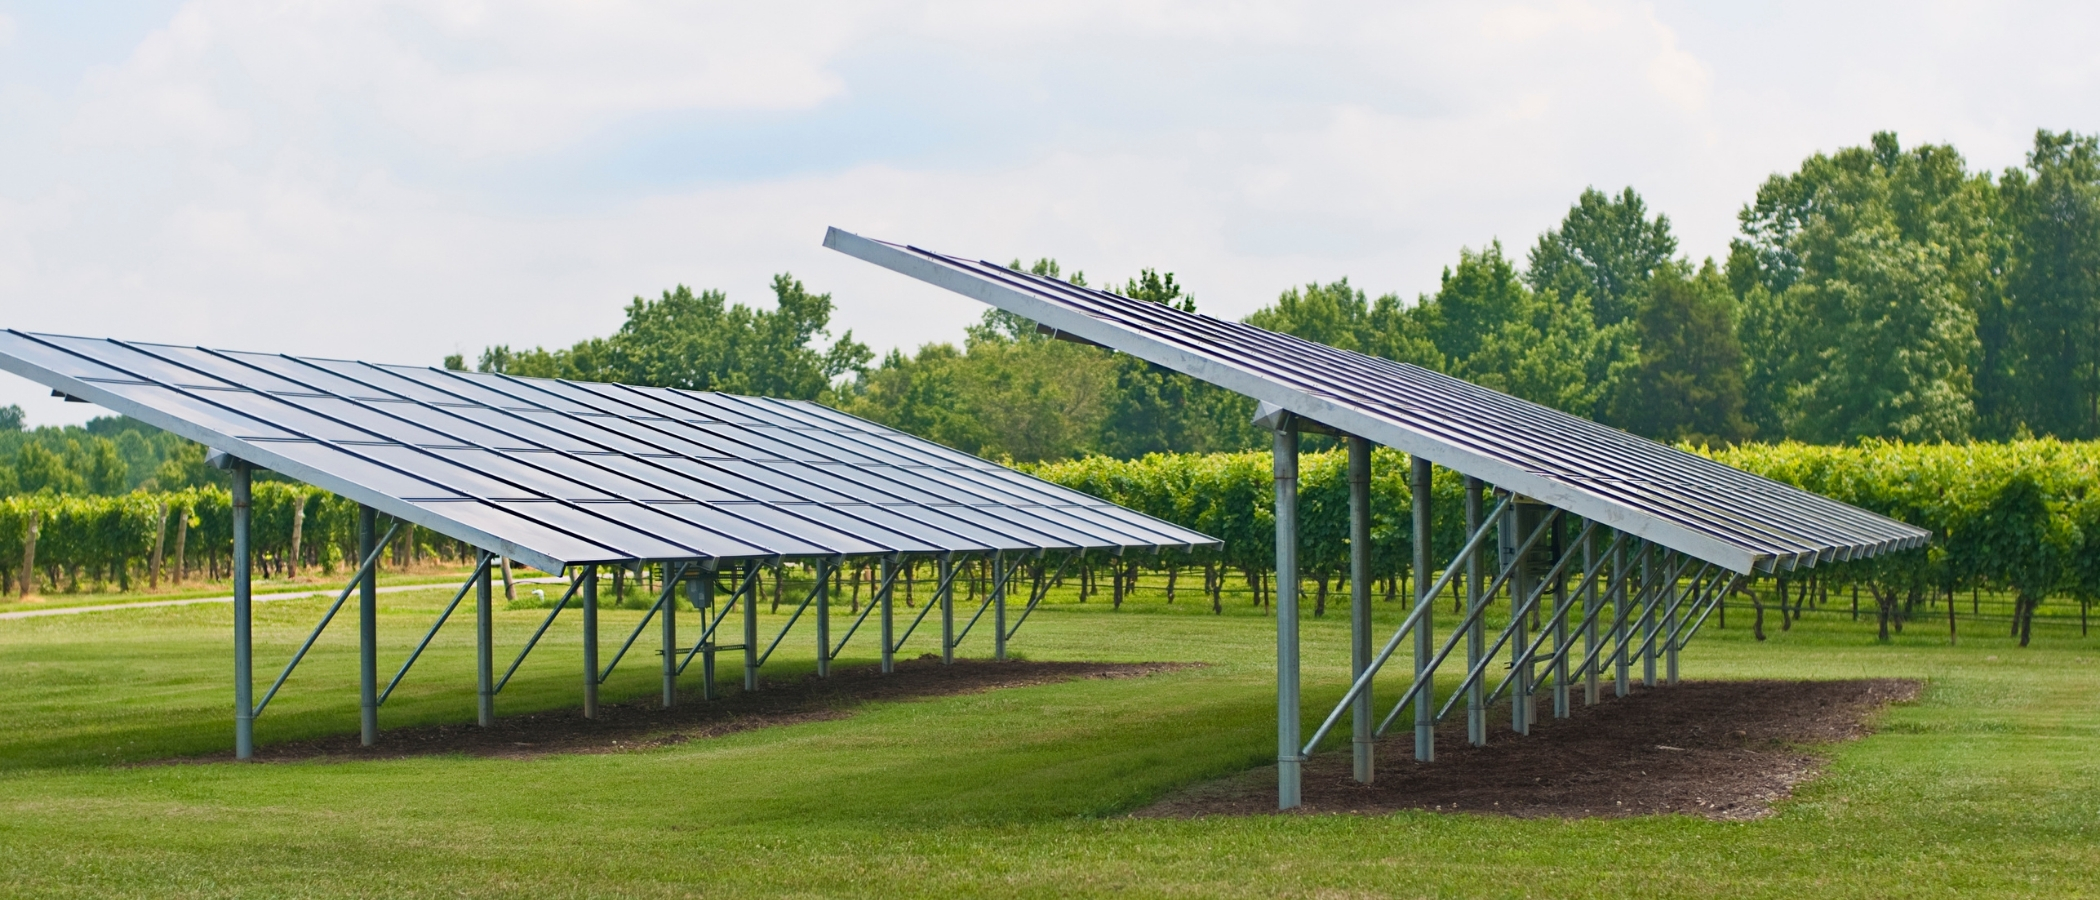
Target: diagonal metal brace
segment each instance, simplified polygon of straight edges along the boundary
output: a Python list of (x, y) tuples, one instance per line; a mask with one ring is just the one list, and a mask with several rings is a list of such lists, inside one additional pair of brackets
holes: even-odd
[(994, 556), (995, 578), (982, 604), (966, 625), (955, 637), (953, 646), (959, 647), (974, 626), (988, 609), (995, 599), (1003, 596), (1003, 592), (1009, 585), (1013, 576), (1022, 567), (1017, 563), (1006, 567), (1003, 573), (996, 571), (1000, 566), (1000, 560)]
[[(1394, 716), (1422, 691), (1428, 689), (1440, 667), (1454, 650), (1460, 640), (1465, 638), (1473, 624), (1485, 614), (1487, 603), (1468, 604), (1471, 608), (1465, 618), (1453, 628), (1444, 645), (1419, 677), (1414, 681), (1396, 704), (1393, 712), (1379, 728), (1380, 734), (1389, 726)], [(1582, 535), (1586, 538), (1598, 525), (1594, 522), (1589, 522)], [(1448, 704), (1435, 716), (1439, 719), (1452, 708)], [(1462, 694), (1468, 685), (1462, 685), (1453, 697)], [(1622, 534), (1614, 538), (1613, 547), (1623, 538)], [(1493, 591), (1485, 591), (1482, 596), (1493, 596)], [(1495, 650), (1491, 649), (1483, 657), (1490, 657)], [(1542, 581), (1542, 589), (1551, 581)], [(1582, 584), (1586, 586), (1590, 579), (1586, 578)], [(1499, 590), (1499, 579), (1495, 588)]]
[(898, 577), (900, 567), (892, 566), (890, 573), (880, 581), (876, 591), (870, 594), (870, 599), (849, 628), (829, 652), (829, 659), (836, 659), (852, 636), (875, 608), (879, 605), (876, 599), (881, 596), (882, 592), (891, 588)]
[(763, 665), (796, 623), (803, 613), (826, 586), (824, 580), (820, 578), (805, 598), (797, 607), (786, 624), (782, 628), (763, 654), (758, 657), (757, 665)]
[(499, 693), (508, 682), (559, 614), (563, 611), (582, 585), (584, 578), (583, 573), (579, 573), (571, 581), (568, 589), (525, 645), (490, 693)]
[(377, 704), (382, 705), (436, 635), (469, 591), (473, 589), (477, 581), (492, 565), (495, 555), (483, 552), (476, 568), (430, 628), (422, 640), (406, 659), (401, 668), (377, 698)]
[(690, 563), (680, 562), (674, 573), (666, 573), (663, 590), (657, 602), (651, 606), (634, 630), (597, 677), (598, 683), (602, 684), (607, 680), (614, 669), (655, 616), (674, 596)]
[(327, 611), (315, 628), (289, 662), (270, 688), (255, 706), (250, 718), (259, 717), (329, 624), (351, 594), (367, 578), (371, 577), (378, 558), (398, 529), (401, 521), (395, 520)]
[(1014, 624), (1007, 632), (1007, 636), (1010, 640), (1018, 631), (1026, 619), (1046, 596), (1051, 585), (1061, 578), (1071, 563), (1079, 556), (1083, 555), (1084, 550), (1074, 554), (1066, 554), (1055, 573), (1048, 579), (1041, 582), (1035, 586), (1030, 600)]
[[(721, 609), (677, 667), (677, 674), (682, 675), (695, 657), (710, 643), (720, 624), (736, 604), (751, 602), (755, 593), (755, 584), (762, 570), (759, 566), (752, 566), (741, 584), (730, 596), (730, 600), (722, 604)], [(715, 649), (741, 649), (741, 644), (733, 648), (718, 647)], [(710, 572), (707, 577), (715, 577)]]
[[(1452, 579), (1463, 569), (1460, 563), (1477, 550), (1488, 534), (1492, 525), (1514, 500), (1514, 494), (1506, 495), (1496, 505), (1437, 580), (1424, 595), (1428, 602), (1417, 603), (1389, 641), (1359, 676), (1305, 746), (1313, 749), (1327, 735), (1345, 713), (1350, 711), (1356, 698), (1369, 686), (1373, 679)], [(1524, 543), (1520, 553), (1526, 551), (1545, 534), (1545, 529), (1560, 513), (1556, 508), (1541, 523)], [(1493, 596), (1509, 575), (1507, 569), (1483, 596)], [(1311, 749), (1302, 749), (1300, 755), (1311, 755)], [(1418, 580), (1425, 573), (1416, 573)]]
[(942, 592), (952, 590), (953, 581), (962, 571), (964, 567), (951, 565), (947, 577), (937, 580), (934, 592), (929, 597), (927, 603), (920, 607), (920, 612), (903, 634), (898, 637), (890, 652), (894, 653), (901, 648), (905, 642), (930, 612), (938, 606), (937, 599), (942, 596)]
[[(1518, 628), (1523, 625), (1523, 619), (1544, 597), (1554, 583), (1574, 560), (1575, 554), (1565, 554), (1540, 578), (1537, 586), (1519, 602), (1513, 595), (1510, 621), (1471, 669), (1443, 707), (1432, 718), (1440, 720), (1461, 700), (1477, 679), (1481, 679), (1497, 653), (1509, 642)], [(1503, 578), (1513, 573), (1528, 551), (1528, 547), (1519, 549), (1512, 558), (1515, 562), (1497, 579), (1498, 587)], [(1404, 700), (1381, 723), (1376, 733), (1383, 734), (1404, 707)], [(1589, 536), (1598, 525), (1591, 521), (1582, 533), (1583, 538)], [(1585, 588), (1602, 568), (1592, 570), (1582, 584)], [(1540, 527), (1548, 527), (1553, 517), (1549, 515)], [(1550, 629), (1541, 629), (1541, 639), (1550, 634)], [(1486, 604), (1480, 604), (1479, 611), (1484, 614)], [(1483, 595), (1493, 597), (1493, 589)], [(1462, 630), (1454, 628), (1454, 637)], [(1428, 672), (1432, 678), (1435, 670), (1431, 668)], [(1409, 697), (1416, 693), (1411, 687)]]

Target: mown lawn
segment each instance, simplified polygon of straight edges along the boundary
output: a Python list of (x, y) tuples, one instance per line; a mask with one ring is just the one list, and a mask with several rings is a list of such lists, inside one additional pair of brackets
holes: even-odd
[[(1152, 596), (1113, 612), (1104, 603), (1048, 605), (1029, 620), (1014, 649), (1033, 659), (1195, 660), (1208, 666), (1140, 679), (1085, 681), (867, 707), (851, 718), (753, 731), (644, 752), (513, 761), (446, 757), (376, 762), (135, 766), (128, 763), (230, 748), (228, 607), (198, 606), (0, 622), (0, 722), (0, 891), (35, 896), (1058, 896), (1932, 897), (2100, 895), (2100, 642), (2054, 623), (2023, 651), (1985, 625), (1964, 629), (1960, 648), (1945, 647), (1944, 620), (1922, 619), (1889, 646), (1832, 606), (1761, 644), (1749, 639), (1747, 611), (1733, 612), (1726, 632), (1709, 623), (1685, 657), (1686, 678), (1911, 676), (1930, 682), (1922, 700), (1889, 711), (1877, 736), (1831, 749), (1832, 768), (1768, 820), (1726, 824), (1677, 817), (1565, 822), (1441, 814), (1134, 820), (1121, 814), (1178, 786), (1262, 764), (1273, 754), (1273, 627), (1241, 602), (1214, 618), (1187, 594), (1171, 609)], [(257, 726), (264, 743), (355, 729), (354, 625), (342, 617)], [(464, 609), (381, 714), (387, 726), (472, 718), (471, 610)], [(566, 618), (499, 700), (499, 713), (569, 706), (579, 693), (575, 619)], [(327, 601), (313, 598), (258, 606), (259, 679), (265, 687)], [(382, 677), (388, 677), (450, 591), (382, 595)], [(1307, 623), (1308, 680), (1329, 700), (1341, 691), (1346, 613)], [(611, 698), (645, 698), (655, 692), (653, 627), (611, 682)], [(499, 667), (537, 623), (541, 610), (500, 613)], [(807, 619), (767, 669), (782, 675), (809, 668)], [(608, 611), (606, 641), (621, 641), (640, 613)], [(967, 643), (965, 655), (989, 654), (988, 632)], [(857, 643), (862, 660), (872, 658), (872, 626)], [(1379, 604), (1381, 621), (1398, 621), (1398, 604)], [(933, 648), (922, 630), (911, 653)]]

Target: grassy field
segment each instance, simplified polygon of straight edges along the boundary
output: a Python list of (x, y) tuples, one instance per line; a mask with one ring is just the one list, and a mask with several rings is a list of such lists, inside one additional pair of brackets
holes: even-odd
[[(1923, 618), (1888, 646), (1833, 606), (1760, 644), (1749, 639), (1747, 610), (1732, 611), (1728, 630), (1708, 626), (1685, 656), (1686, 678), (1910, 676), (1930, 682), (1922, 700), (1889, 711), (1875, 737), (1831, 749), (1833, 767), (1767, 820), (1727, 824), (1679, 817), (1535, 822), (1452, 814), (1134, 820), (1121, 814), (1179, 786), (1263, 764), (1273, 753), (1273, 623), (1239, 602), (1213, 617), (1187, 593), (1180, 604), (1053, 603), (1030, 619), (1014, 648), (1031, 659), (1196, 660), (1209, 666), (1141, 679), (1076, 682), (868, 707), (850, 718), (754, 731), (644, 752), (513, 761), (446, 757), (376, 762), (133, 766), (126, 763), (230, 748), (228, 607), (110, 611), (0, 623), (0, 666), (10, 675), (0, 712), (0, 892), (33, 896), (1053, 896), (1932, 897), (2100, 895), (2100, 641), (2054, 620), (2022, 651), (1992, 626), (1965, 627), (1960, 647), (1947, 648), (1943, 619)], [(355, 730), (354, 626), (341, 618), (257, 726), (263, 743)], [(472, 719), (471, 617), (456, 619), (381, 714), (385, 726)], [(503, 714), (573, 705), (579, 693), (575, 619), (565, 620), (498, 701)], [(308, 598), (258, 606), (258, 676), (265, 687), (327, 602)], [(450, 591), (382, 595), (383, 676), (389, 676)], [(1337, 606), (1305, 629), (1311, 699), (1337, 697), (1346, 663), (1346, 612)], [(653, 628), (608, 685), (610, 698), (654, 695)], [(499, 613), (499, 665), (506, 663), (543, 613), (524, 609)], [(779, 676), (810, 667), (807, 620), (767, 669)], [(622, 640), (640, 613), (607, 612), (607, 641)], [(988, 654), (988, 635), (978, 634), (964, 653)], [(1380, 621), (1397, 622), (1399, 605), (1379, 603)], [(867, 632), (848, 656), (873, 657)], [(922, 630), (911, 652), (933, 647)]]

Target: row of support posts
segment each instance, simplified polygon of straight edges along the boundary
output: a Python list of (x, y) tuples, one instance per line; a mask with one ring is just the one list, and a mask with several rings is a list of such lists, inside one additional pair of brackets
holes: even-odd
[[(472, 577), (394, 678), (396, 685), (469, 590), (475, 594), (476, 722), (484, 728), (494, 724), (494, 698), (572, 597), (580, 595), (584, 680), (583, 713), (588, 719), (599, 716), (599, 687), (609, 674), (600, 667), (598, 566), (583, 566), (570, 588), (506, 673), (498, 676), (493, 645), (493, 557), (484, 554)], [(232, 562), (234, 633), (235, 753), (239, 760), (254, 758), (254, 719), (274, 695), (276, 685), (259, 705), (254, 691), (251, 539), (252, 467), (230, 459), (233, 546)], [(716, 572), (695, 566), (682, 570), (687, 599), (700, 614), (707, 630), (693, 652), (701, 663), (703, 697), (716, 700), (716, 655), (725, 650), (743, 651), (743, 689), (757, 691), (762, 655), (758, 636), (757, 585), (761, 563), (753, 561), (731, 570), (740, 587), (729, 601), (741, 607), (742, 644), (724, 645), (714, 637), (727, 613), (714, 614)], [(382, 544), (376, 510), (361, 505), (357, 521), (358, 551), (365, 564), (350, 587), (358, 596), (359, 727), (361, 744), (372, 746), (378, 738), (378, 710), (394, 686), (381, 690), (378, 682), (376, 561)], [(650, 615), (661, 615), (662, 705), (669, 709), (678, 702), (677, 679), (684, 669), (677, 634), (677, 582), (667, 583)], [(880, 614), (881, 672), (894, 673), (896, 651), (912, 630), (899, 637), (894, 619), (894, 585), (901, 568), (899, 559), (883, 558), (878, 591), (871, 603)], [(992, 590), (986, 601), (992, 615), (995, 659), (1007, 658), (1007, 644), (1018, 624), (1008, 625), (1008, 600), (1012, 579), (1024, 564), (1000, 554), (993, 556)], [(816, 607), (817, 672), (826, 676), (840, 648), (831, 644), (830, 581), (837, 560), (820, 560), (815, 567), (817, 578), (809, 603)], [(951, 553), (938, 557), (936, 590), (943, 663), (953, 663), (958, 639), (953, 584), (961, 569)], [(280, 687), (305, 654), (303, 647), (276, 683)], [(309, 648), (335, 612), (332, 608), (308, 641)], [(1039, 583), (1030, 603), (1041, 597)]]
[[(1585, 705), (1601, 702), (1603, 668), (1612, 667), (1614, 694), (1626, 696), (1637, 656), (1645, 686), (1656, 685), (1658, 662), (1667, 683), (1678, 682), (1678, 650), (1741, 577), (1720, 572), (1652, 543), (1586, 523), (1526, 498), (1499, 494), (1490, 512), (1486, 484), (1469, 476), (1464, 483), (1465, 542), (1458, 558), (1439, 574), (1432, 556), (1432, 465), (1425, 457), (1411, 459), (1413, 603), (1401, 628), (1380, 651), (1372, 636), (1370, 502), (1372, 444), (1345, 434), (1350, 518), (1351, 688), (1308, 742), (1302, 735), (1298, 542), (1300, 421), (1286, 413), (1275, 420), (1273, 463), (1275, 487), (1276, 565), (1278, 804), (1285, 810), (1301, 805), (1304, 760), (1345, 714), (1350, 721), (1354, 776), (1366, 784), (1376, 777), (1376, 740), (1408, 704), (1413, 704), (1414, 759), (1434, 761), (1436, 721), (1463, 699), (1470, 745), (1486, 744), (1488, 705), (1509, 691), (1512, 732), (1524, 736), (1536, 722), (1541, 675), (1549, 681), (1553, 716), (1569, 717), (1578, 680)], [(1378, 722), (1372, 681), (1407, 635), (1412, 635), (1413, 680), (1382, 724)], [(1462, 574), (1464, 615), (1440, 649), (1434, 625), (1436, 599)], [(1463, 641), (1467, 678), (1444, 707), (1435, 706), (1435, 670)], [(1507, 585), (1512, 619), (1491, 643), (1485, 624), (1485, 607)], [(1490, 656), (1509, 645), (1508, 675), (1499, 686), (1489, 687)], [(1486, 564), (1489, 531), (1496, 535), (1495, 565)], [(1531, 634), (1533, 616), (1541, 618), (1541, 633)], [(1679, 581), (1690, 575), (1690, 587), (1680, 594)]]

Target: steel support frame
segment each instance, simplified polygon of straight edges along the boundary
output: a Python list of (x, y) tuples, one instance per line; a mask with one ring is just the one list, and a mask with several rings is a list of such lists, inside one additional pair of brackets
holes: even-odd
[[(1353, 681), (1350, 688), (1302, 748), (1303, 754), (1310, 754), (1346, 712), (1352, 709), (1356, 698), (1370, 687), (1372, 681), (1414, 628), (1422, 612), (1418, 605), (1400, 625), (1372, 661), (1367, 670)], [(1467, 554), (1477, 552), (1490, 530), (1484, 527), (1472, 534), (1451, 565), (1445, 568), (1442, 574), (1427, 590), (1431, 603), (1440, 596), (1449, 583), (1462, 570), (1457, 560), (1463, 560)], [(1413, 695), (1410, 691), (1394, 708), (1394, 713), (1387, 718), (1388, 724)], [(1488, 592), (1489, 596), (1502, 584), (1508, 573), (1506, 569)], [(1511, 498), (1504, 497), (1495, 508), (1497, 514), (1511, 502)], [(1534, 540), (1544, 532), (1540, 530), (1533, 533)], [(1464, 629), (1453, 631), (1454, 640)], [(1383, 734), (1382, 726), (1374, 733)]]
[[(358, 571), (346, 585), (300, 647), (293, 655), (272, 685), (254, 705), (249, 719), (259, 717), (304, 658), (346, 602), (351, 593), (358, 590), (370, 581), (378, 556), (387, 542), (381, 541), (378, 546), (369, 548)], [(361, 738), (364, 746), (370, 746), (372, 737), (376, 735), (376, 692), (362, 676), (360, 680), (361, 708)], [(362, 714), (365, 709), (375, 710), (375, 715), (369, 717), (372, 733), (366, 733), (363, 725), (368, 719)], [(364, 642), (361, 635), (361, 677), (365, 668), (362, 651)], [(391, 528), (386, 536), (390, 540), (395, 531)]]
[[(1351, 681), (1362, 677), (1370, 667), (1373, 654), (1371, 591), (1371, 481), (1372, 445), (1368, 440), (1352, 435), (1347, 438), (1347, 453), (1350, 523)], [(1368, 685), (1356, 699), (1353, 710), (1352, 729), (1353, 775), (1359, 783), (1372, 783), (1375, 778), (1375, 711), (1372, 691)]]
[[(1272, 454), (1275, 500), (1276, 551), (1274, 597), (1277, 634), (1277, 694), (1278, 808), (1286, 810), (1298, 807), (1302, 801), (1302, 764), (1306, 754), (1300, 748), (1301, 715), (1298, 602), (1298, 502), (1299, 436), (1294, 416), (1285, 415), (1276, 429)], [(1368, 682), (1370, 671), (1358, 683)]]
[[(1435, 717), (1433, 711), (1433, 616), (1435, 595), (1430, 593), (1429, 577), (1432, 573), (1433, 506), (1432, 497), (1433, 466), (1426, 457), (1412, 456), (1411, 460), (1412, 536), (1416, 588), (1413, 667), (1416, 682), (1428, 685), (1416, 690), (1414, 741), (1414, 757), (1419, 762), (1434, 762)], [(1363, 693), (1369, 693), (1371, 687), (1367, 682)]]

